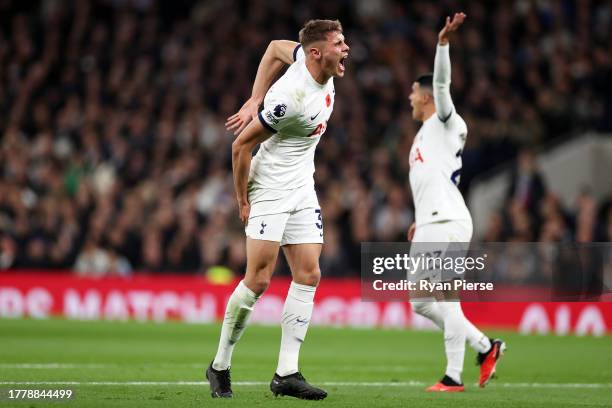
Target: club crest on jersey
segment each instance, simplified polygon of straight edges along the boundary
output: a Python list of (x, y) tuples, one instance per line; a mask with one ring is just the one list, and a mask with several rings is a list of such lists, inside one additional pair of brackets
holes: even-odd
[(276, 105), (273, 111), (275, 116), (278, 117), (282, 117), (285, 115), (287, 106), (284, 104), (278, 104), (280, 105)]

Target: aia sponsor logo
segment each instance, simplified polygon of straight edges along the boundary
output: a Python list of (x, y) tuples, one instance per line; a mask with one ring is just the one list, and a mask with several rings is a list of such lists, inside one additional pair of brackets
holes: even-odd
[(310, 137), (322, 135), (325, 131), (327, 126), (327, 121), (317, 125), (313, 132), (312, 132), (307, 136)]
[(419, 148), (417, 147), (416, 147), (411, 150), (409, 159), (409, 163), (410, 167), (411, 167), (418, 162), (424, 163), (424, 159)]

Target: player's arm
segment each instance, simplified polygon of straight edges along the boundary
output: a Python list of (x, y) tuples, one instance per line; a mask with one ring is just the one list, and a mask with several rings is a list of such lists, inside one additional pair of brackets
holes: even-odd
[(256, 146), (272, 136), (273, 132), (266, 128), (258, 119), (251, 122), (232, 144), (232, 163), (234, 184), (236, 196), (238, 203), (239, 215), (242, 222), (246, 224), (248, 220), (250, 211), (250, 206), (247, 193), (247, 188), (252, 152)]
[(442, 122), (446, 122), (450, 117), (454, 111), (454, 107), (450, 93), (451, 73), (451, 66), (449, 52), (449, 37), (452, 32), (456, 31), (463, 22), (466, 16), (464, 13), (455, 13), (452, 20), (448, 16), (444, 28), (440, 31), (439, 36), (434, 64), (433, 85), (434, 101), (438, 117)]
[(416, 231), (416, 224), (414, 221), (409, 228), (408, 232), (407, 233), (407, 239), (410, 243), (413, 239)]
[(295, 54), (300, 44), (296, 42), (287, 40), (275, 40), (271, 41), (259, 65), (252, 91), (251, 99), (260, 104), (263, 100), (274, 79), (275, 79), (285, 65), (291, 65), (295, 60)]
[(296, 42), (287, 40), (275, 40), (270, 42), (260, 62), (252, 90), (251, 96), (245, 103), (238, 112), (228, 118), (225, 125), (227, 130), (234, 131), (234, 135), (238, 135), (258, 113), (258, 109), (273, 81), (281, 71), (284, 66), (292, 64), (296, 59), (300, 44)]

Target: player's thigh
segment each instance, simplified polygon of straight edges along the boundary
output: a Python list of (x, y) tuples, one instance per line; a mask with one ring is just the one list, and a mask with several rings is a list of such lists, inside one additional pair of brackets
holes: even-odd
[(259, 294), (267, 289), (276, 264), (280, 243), (289, 214), (287, 213), (255, 216), (251, 216), (245, 228), (245, 233), (247, 236), (247, 265), (245, 277), (245, 283), (250, 289)]
[(323, 245), (319, 243), (301, 243), (299, 244), (287, 244), (282, 247), (286, 258), (291, 270), (293, 282), (316, 287), (318, 283), (321, 275), (319, 265), (319, 259)]
[(287, 220), (281, 241), (281, 246), (299, 244), (323, 244), (323, 222), (321, 210), (319, 207), (310, 208), (306, 208), (291, 212)]
[(263, 293), (269, 285), (277, 260), (280, 244), (279, 242), (263, 240), (258, 240), (247, 237), (246, 247), (247, 257), (247, 264), (244, 282), (247, 287), (257, 294)]
[[(450, 221), (438, 223), (427, 224), (417, 228), (410, 253), (410, 257), (421, 257), (423, 261), (429, 258), (409, 279), (415, 281), (425, 280), (432, 283), (441, 282), (449, 282), (459, 277), (454, 271), (441, 268), (442, 264), (449, 258), (466, 256), (472, 234), (472, 225), (470, 221)], [(458, 292), (453, 290), (436, 291), (422, 291), (418, 290), (410, 293), (411, 298), (433, 297), (439, 300), (454, 300), (458, 298)]]
[[(317, 284), (320, 279), (319, 258), (321, 251), (323, 240), (323, 222), (321, 210), (318, 206), (305, 208), (292, 212), (287, 222), (281, 243), (292, 273), (293, 280), (298, 283), (307, 284), (312, 286)], [(305, 195), (304, 200), (316, 200), (316, 195), (313, 191)]]
[[(426, 280), (430, 282), (437, 282), (441, 280), (440, 271), (438, 263), (444, 255), (448, 246), (448, 242), (445, 238), (444, 231), (436, 224), (428, 224), (417, 227), (410, 248), (410, 258), (414, 261), (412, 264), (413, 268), (408, 272), (408, 280), (418, 282), (422, 280)], [(420, 294), (416, 291), (410, 296), (416, 296)], [(427, 293), (426, 296), (431, 296), (431, 293)]]

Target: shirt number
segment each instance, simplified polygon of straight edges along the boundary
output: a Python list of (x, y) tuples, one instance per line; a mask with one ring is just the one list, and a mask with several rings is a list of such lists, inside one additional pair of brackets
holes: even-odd
[[(453, 184), (458, 187), (459, 186), (462, 168), (462, 166), (452, 172), (450, 179)], [(462, 149), (461, 149), (459, 150), (458, 150), (455, 156), (457, 157), (460, 164), (461, 164)]]

